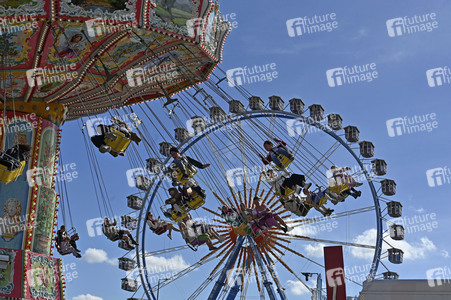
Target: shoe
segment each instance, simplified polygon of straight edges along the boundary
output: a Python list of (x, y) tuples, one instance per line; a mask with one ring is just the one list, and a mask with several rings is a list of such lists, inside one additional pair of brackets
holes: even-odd
[(171, 233), (168, 233), (167, 236), (170, 237), (168, 238), (172, 240), (172, 237)]
[(363, 192), (359, 191), (357, 192), (358, 196), (359, 197), (360, 197), (362, 193)]
[(124, 152), (120, 152), (119, 155), (120, 156), (125, 156), (125, 153)]
[(282, 227), (281, 230), (285, 233), (287, 233), (288, 230), (287, 227)]
[(219, 236), (219, 241), (222, 243), (225, 239), (225, 237), (223, 236)]
[(102, 153), (106, 153), (111, 151), (111, 147), (106, 145), (103, 145), (99, 147), (99, 151)]
[(307, 183), (305, 184), (304, 185), (304, 189), (309, 190), (310, 186), (311, 188), (312, 183)]
[(78, 253), (74, 253), (74, 256), (77, 258), (81, 258), (82, 256)]
[(209, 247), (209, 249), (210, 251), (218, 249), (217, 247), (213, 246), (214, 247)]
[(74, 248), (75, 251), (80, 252), (82, 251), (76, 248)]
[(168, 212), (166, 211), (163, 213), (165, 217), (170, 218), (171, 218), (171, 214)]
[(130, 242), (134, 245), (138, 246), (139, 244), (139, 243), (133, 240)]
[(292, 227), (286, 226), (288, 227), (286, 227), (288, 232), (292, 231), (294, 228)]
[(362, 183), (357, 183), (359, 182), (355, 183), (355, 186), (358, 187), (364, 184)]

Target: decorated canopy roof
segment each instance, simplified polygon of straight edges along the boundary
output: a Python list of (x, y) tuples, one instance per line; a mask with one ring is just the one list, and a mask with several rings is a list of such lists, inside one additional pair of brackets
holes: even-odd
[(67, 119), (102, 113), (109, 109), (163, 97), (182, 90), (204, 80), (212, 71), (221, 58), (222, 47), (230, 28), (220, 15), (218, 6), (209, 0), (16, 0), (0, 0), (0, 47), (1, 55), (0, 98), (9, 103), (15, 101), (55, 103), (63, 104), (68, 110)]

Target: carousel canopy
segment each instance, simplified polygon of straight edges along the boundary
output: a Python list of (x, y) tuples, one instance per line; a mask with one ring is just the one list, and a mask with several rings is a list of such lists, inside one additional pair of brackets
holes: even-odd
[[(220, 60), (223, 44), (230, 29), (229, 24), (220, 16), (219, 7), (209, 0), (28, 0), (1, 0), (0, 5), (0, 49), (1, 57), (0, 96), (3, 103), (15, 102), (61, 104), (67, 109), (67, 120), (104, 112), (112, 108), (116, 108), (171, 95), (205, 80)], [(15, 104), (15, 111), (21, 108)]]

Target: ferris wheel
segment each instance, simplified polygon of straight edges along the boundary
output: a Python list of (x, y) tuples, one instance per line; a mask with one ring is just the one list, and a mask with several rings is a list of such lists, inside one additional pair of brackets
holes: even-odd
[[(288, 299), (285, 290), (288, 284), (280, 278), (292, 278), (287, 282), (301, 282), (311, 293), (318, 292), (306, 283), (300, 274), (306, 271), (321, 273), (325, 270), (321, 254), (311, 252), (324, 246), (342, 245), (346, 256), (357, 250), (371, 253), (370, 268), (366, 277), (371, 280), (379, 276), (389, 279), (399, 278), (397, 273), (389, 271), (383, 261), (387, 256), (390, 263), (402, 263), (403, 251), (390, 245), (389, 239), (400, 240), (404, 239), (404, 227), (388, 222), (388, 228), (384, 229), (383, 222), (388, 217), (400, 217), (403, 205), (389, 198), (397, 193), (395, 180), (381, 178), (387, 173), (387, 163), (381, 159), (374, 159), (375, 147), (370, 141), (359, 141), (360, 130), (354, 126), (343, 127), (341, 115), (333, 113), (326, 116), (322, 106), (315, 104), (307, 108), (301, 99), (295, 98), (289, 101), (290, 112), (285, 111), (284, 99), (272, 95), (266, 107), (262, 98), (250, 96), (248, 108), (238, 100), (229, 100), (229, 115), (219, 106), (210, 107), (209, 121), (202, 117), (194, 116), (186, 122), (187, 128), (175, 128), (175, 139), (179, 143), (161, 142), (159, 151), (161, 156), (147, 159), (148, 175), (136, 177), (137, 187), (146, 192), (144, 196), (128, 196), (129, 207), (140, 211), (135, 232), (140, 244), (133, 259), (122, 257), (122, 269), (131, 271), (136, 263), (145, 298), (156, 299), (156, 295), (175, 286), (191, 286), (191, 290), (183, 290), (183, 297), (194, 300), (198, 297), (212, 299), (233, 299), (239, 294), (242, 299), (256, 297), (274, 299)], [(207, 169), (187, 171), (189, 181), (202, 188), (203, 197), (193, 197), (181, 208), (168, 207), (169, 190), (180, 183), (169, 151), (176, 145), (180, 153), (212, 165)], [(281, 174), (304, 174), (306, 180), (318, 186), (317, 194), (326, 191), (320, 201), (320, 207), (306, 205), (294, 208), (283, 200), (306, 200), (306, 190), (290, 191), (280, 195), (272, 188), (266, 175), (271, 168)], [(173, 223), (189, 222), (204, 225), (193, 234), (198, 238), (208, 230), (212, 247), (201, 246), (207, 242), (200, 239), (158, 237), (146, 224), (146, 216), (150, 212)], [(282, 220), (269, 227), (251, 230), (250, 222), (228, 222), (220, 209), (225, 206), (242, 215), (255, 208), (255, 196)], [(183, 269), (157, 281), (150, 270), (149, 257), (161, 256), (168, 257), (175, 254), (192, 259)], [(258, 154), (266, 154), (262, 146), (265, 141), (276, 143), (283, 141), (293, 158), (279, 157), (282, 165), (264, 164)], [(363, 227), (376, 228), (377, 232), (372, 243), (363, 244), (353, 238), (359, 235)], [(136, 293), (139, 284), (137, 280), (125, 278), (122, 288)], [(190, 275), (197, 270), (205, 277), (194, 285)], [(334, 167), (341, 169), (340, 178), (331, 175)], [(377, 273), (381, 263), (387, 272)], [(350, 278), (346, 278), (350, 284), (361, 284)], [(351, 186), (346, 178), (358, 183)], [(215, 234), (220, 235), (217, 240), (212, 239)], [(354, 192), (345, 193), (352, 188)]]

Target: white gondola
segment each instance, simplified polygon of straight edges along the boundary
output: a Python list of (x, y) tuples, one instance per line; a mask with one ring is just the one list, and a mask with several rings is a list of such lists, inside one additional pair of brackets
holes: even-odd
[(399, 277), (398, 273), (394, 272), (391, 272), (390, 271), (382, 273), (384, 278), (384, 280), (397, 280)]
[(375, 147), (373, 143), (368, 141), (363, 141), (359, 143), (360, 149), (360, 154), (365, 158), (370, 158), (374, 156), (375, 151)]
[(392, 196), (396, 194), (396, 184), (394, 180), (386, 179), (385, 179), (381, 181), (382, 191), (383, 194), (387, 196)]
[(360, 132), (358, 128), (354, 126), (348, 126), (344, 128), (345, 130), (345, 136), (346, 140), (350, 143), (354, 143), (359, 141), (359, 136)]
[(391, 248), (389, 249), (388, 250), (388, 258), (391, 263), (396, 264), (401, 264), (403, 261), (403, 256), (404, 252), (400, 249), (395, 248)]
[(174, 128), (175, 134), (175, 139), (179, 142), (181, 143), (190, 138), (190, 134), (188, 130), (185, 128), (176, 128), (175, 130)]
[(274, 95), (269, 97), (269, 106), (271, 110), (279, 110), (279, 111), (283, 110), (284, 105), (284, 101), (280, 96), (276, 96)]
[(136, 292), (138, 288), (138, 282), (135, 280), (134, 280), (127, 278), (122, 278), (122, 281), (121, 288), (126, 291), (132, 292)]
[(244, 107), (243, 103), (237, 100), (230, 100), (229, 103), (229, 112), (235, 114), (241, 113), (245, 111), (245, 107)]
[(140, 210), (142, 208), (144, 200), (141, 198), (135, 195), (131, 195), (127, 197), (127, 206), (132, 209), (136, 210)]
[(402, 205), (400, 202), (392, 201), (388, 203), (387, 204), (387, 211), (388, 215), (394, 218), (401, 217), (402, 215)]
[(189, 123), (189, 127), (195, 132), (190, 132), (193, 134), (199, 134), (203, 131), (205, 130), (207, 122), (206, 122), (205, 118), (204, 118), (200, 116), (194, 116), (188, 121)]
[(143, 191), (147, 191), (151, 186), (152, 184), (152, 180), (146, 176), (140, 175), (135, 178), (136, 182), (136, 187), (141, 190)]
[(343, 121), (342, 117), (338, 114), (330, 114), (326, 117), (328, 117), (328, 124), (331, 129), (335, 131), (341, 130), (343, 128), (342, 125)]
[(394, 224), (389, 227), (390, 233), (390, 237), (394, 240), (403, 240), (404, 238), (404, 234), (405, 230), (403, 226), (398, 224)]
[(214, 106), (209, 109), (209, 111), (211, 120), (215, 122), (220, 122), (226, 119), (227, 115), (221, 107), (218, 106)]
[(305, 108), (305, 104), (301, 99), (297, 98), (291, 98), (293, 99), (289, 100), (290, 106), (290, 111), (295, 114), (302, 115), (304, 112)]
[(321, 105), (315, 104), (314, 104), (309, 107), (310, 113), (310, 117), (314, 120), (318, 122), (324, 119), (324, 109)]
[(387, 174), (387, 164), (385, 160), (377, 159), (376, 159), (371, 162), (372, 164), (372, 169), (375, 175), (380, 176)]
[(124, 240), (119, 240), (118, 247), (123, 249), (127, 251), (130, 251), (136, 249), (131, 245), (130, 244), (130, 243)]
[(260, 97), (256, 96), (253, 96), (249, 97), (249, 107), (250, 109), (255, 111), (256, 110), (264, 110), (264, 100)]
[(120, 257), (122, 258), (118, 258), (118, 265), (119, 269), (127, 271), (130, 271), (135, 269), (135, 264), (136, 264), (135, 260), (124, 257)]
[(172, 144), (167, 142), (162, 142), (159, 144), (160, 148), (159, 151), (161, 155), (166, 156), (164, 157), (169, 157), (170, 155), (170, 150), (172, 147), (176, 147)]

